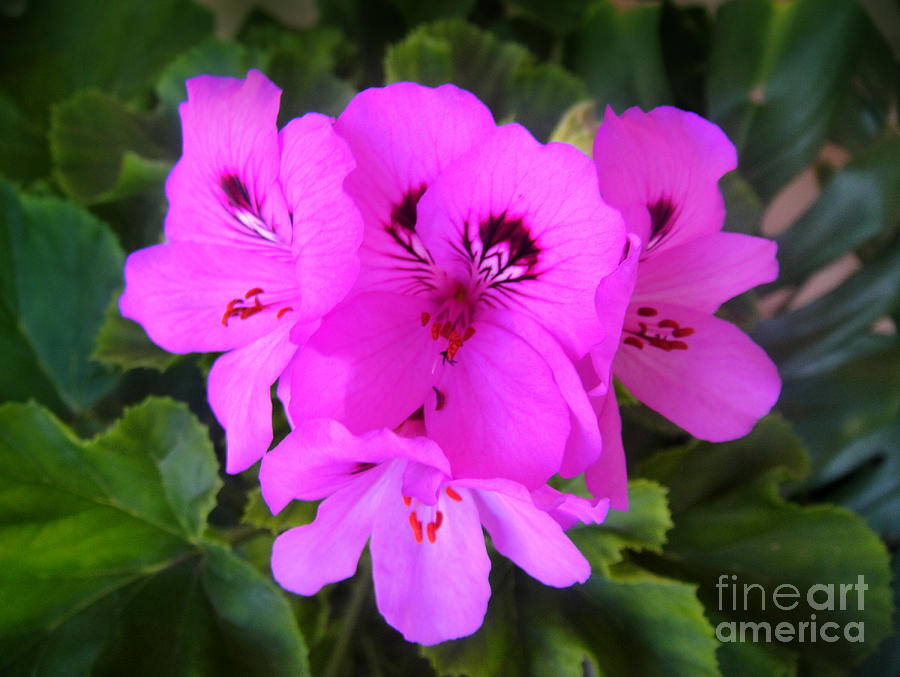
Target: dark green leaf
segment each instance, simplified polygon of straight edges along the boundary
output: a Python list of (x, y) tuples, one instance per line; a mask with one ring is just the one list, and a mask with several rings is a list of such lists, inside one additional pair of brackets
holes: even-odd
[(8, 308), (38, 363), (54, 385), (65, 405), (76, 411), (86, 408), (111, 388), (115, 380), (110, 370), (89, 361), (96, 333), (103, 321), (103, 314), (112, 292), (122, 284), (123, 255), (115, 239), (106, 226), (84, 210), (55, 198), (24, 196), (20, 198), (8, 189), (3, 197), (8, 218), (5, 225), (9, 244), (7, 264), (2, 279)]
[(624, 550), (659, 552), (666, 540), (666, 532), (673, 527), (666, 498), (667, 488), (646, 479), (636, 479), (628, 483), (629, 510), (625, 511), (611, 510), (604, 522), (597, 526), (576, 526), (569, 530), (569, 535), (592, 565), (592, 569), (599, 574), (622, 560)]
[(141, 367), (150, 367), (164, 372), (179, 356), (165, 351), (151, 341), (142, 327), (137, 323), (121, 316), (118, 307), (118, 294), (116, 294), (106, 310), (104, 322), (97, 336), (95, 349), (91, 358), (103, 363), (113, 365), (125, 370)]
[(45, 138), (39, 126), (23, 112), (18, 104), (4, 92), (0, 90), (0, 135), (3, 139), (3, 143), (0, 147), (0, 175), (16, 181), (31, 181), (49, 173), (50, 163)]
[(708, 88), (710, 118), (720, 124), (737, 146), (742, 175), (752, 183), (765, 201), (811, 161), (828, 132), (849, 88), (866, 18), (858, 3), (852, 0), (800, 0), (790, 3), (776, 3), (769, 0), (738, 0), (720, 7), (714, 29)]
[[(696, 596), (695, 586), (655, 575), (632, 565), (624, 564), (615, 568), (610, 578), (594, 574), (585, 585), (576, 587), (572, 591), (554, 593), (567, 599), (564, 611), (571, 629), (569, 635), (579, 639), (593, 654), (587, 657), (598, 675), (719, 675), (715, 655), (716, 644), (712, 628), (704, 616), (702, 606)], [(538, 605), (530, 623), (546, 627), (547, 620)]]
[(593, 5), (590, 15), (573, 37), (569, 62), (574, 70), (585, 82), (588, 93), (602, 108), (609, 104), (619, 113), (629, 107), (637, 105), (646, 110), (671, 101), (671, 94), (665, 72), (660, 42), (660, 25), (661, 7), (657, 5), (630, 5), (620, 8), (617, 3), (604, 0)]
[(753, 333), (755, 339), (762, 345), (778, 364), (784, 378), (812, 376), (827, 368), (834, 368), (858, 357), (860, 352), (854, 341), (866, 333), (875, 320), (894, 309), (900, 299), (900, 238), (835, 290), (794, 311), (779, 315), (757, 326)]
[(785, 381), (779, 408), (792, 423), (805, 442), (814, 462), (815, 473), (808, 479), (811, 487), (819, 484), (818, 469), (854, 440), (875, 430), (893, 419), (900, 406), (900, 344), (894, 338), (887, 347), (835, 369)]
[(79, 93), (53, 107), (49, 134), (55, 174), (63, 190), (77, 200), (88, 204), (124, 198), (144, 190), (153, 190), (161, 195), (163, 182), (174, 160), (165, 158), (166, 151), (152, 139), (149, 122), (129, 110), (115, 98), (97, 91), (89, 90)]
[(730, 442), (715, 444), (696, 440), (679, 448), (658, 453), (643, 463), (637, 472), (641, 475), (668, 486), (670, 508), (677, 513), (701, 502), (727, 495), (744, 484), (762, 477), (777, 479), (801, 479), (808, 471), (808, 459), (802, 444), (786, 422), (777, 415), (770, 415), (760, 421), (748, 436)]
[(195, 76), (203, 74), (242, 78), (250, 68), (263, 68), (262, 59), (259, 51), (234, 42), (223, 42), (216, 40), (206, 40), (180, 55), (165, 67), (155, 85), (157, 96), (166, 108), (173, 111), (177, 109), (178, 104), (186, 99), (185, 81)]
[(7, 405), (0, 408), (0, 595), (0, 662), (7, 674), (260, 674), (305, 674), (305, 649), (286, 601), (272, 585), (222, 546), (203, 542), (199, 536), (219, 488), (218, 466), (205, 430), (184, 406), (168, 400), (150, 400), (128, 411), (113, 429), (91, 442), (80, 441), (37, 406)]
[(47, 120), (49, 105), (83, 88), (96, 87), (112, 92), (127, 100), (146, 92), (162, 68), (172, 57), (210, 32), (212, 23), (210, 13), (198, 5), (180, 0), (138, 0), (130, 2), (107, 0), (91, 3), (72, 3), (65, 0), (31, 0), (22, 16), (0, 22), (0, 63), (16, 64), (16, 68), (5, 68), (0, 79), (29, 115), (41, 121)]
[(385, 57), (385, 73), (388, 82), (411, 80), (432, 86), (451, 82), (476, 94), (492, 111), (496, 120), (515, 119), (523, 123), (541, 140), (548, 137), (565, 111), (585, 96), (583, 82), (553, 64), (536, 64), (533, 56), (521, 45), (500, 40), (492, 34), (464, 22), (449, 20), (421, 26), (412, 32), (401, 42), (390, 47)]
[(778, 257), (780, 265), (780, 283), (797, 285), (809, 275), (846, 252), (877, 236), (884, 230), (895, 225), (900, 217), (900, 136), (893, 136), (882, 141), (865, 154), (857, 157), (846, 167), (833, 176), (818, 199), (808, 211), (778, 239)]
[(248, 494), (248, 501), (241, 521), (251, 525), (272, 531), (277, 534), (293, 527), (299, 526), (313, 522), (315, 518), (318, 504), (313, 501), (293, 501), (277, 515), (273, 515), (266, 504), (259, 489), (255, 489)]

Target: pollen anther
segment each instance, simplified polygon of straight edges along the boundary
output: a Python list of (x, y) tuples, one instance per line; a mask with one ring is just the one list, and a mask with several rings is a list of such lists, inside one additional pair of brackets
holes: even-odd
[(446, 487), (445, 491), (449, 498), (455, 501), (460, 502), (462, 501), (462, 497), (451, 487)]
[(411, 497), (409, 496), (403, 496), (403, 501), (405, 506), (408, 507), (411, 505)]
[(248, 299), (259, 294), (263, 293), (263, 289), (256, 287), (252, 289), (248, 291), (247, 291), (244, 297), (246, 299)]
[(637, 338), (629, 336), (624, 339), (624, 343), (631, 346), (635, 347), (639, 349), (643, 349), (643, 344), (641, 340)]
[(290, 311), (293, 311), (293, 308), (289, 306), (281, 308), (276, 315), (276, 319), (280, 319), (284, 314)]
[(409, 516), (409, 522), (413, 532), (414, 537), (417, 543), (421, 543), (423, 539), (422, 523), (419, 521), (414, 512), (411, 512)]
[(436, 540), (436, 528), (434, 522), (427, 523), (426, 532), (429, 543), (434, 544)]
[(650, 307), (639, 307), (637, 313), (638, 315), (647, 317), (651, 317), (657, 315), (658, 311), (654, 308)]
[(431, 316), (430, 313), (426, 312), (422, 312), (421, 315), (421, 323), (423, 327), (427, 325), (429, 321)]

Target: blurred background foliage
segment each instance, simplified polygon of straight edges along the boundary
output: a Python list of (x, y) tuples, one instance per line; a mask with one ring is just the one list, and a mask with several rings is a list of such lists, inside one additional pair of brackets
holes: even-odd
[[(398, 675), (900, 675), (896, 612), (900, 566), (900, 160), (900, 4), (896, 0), (684, 1), (572, 0), (204, 0), (202, 5), (183, 0), (0, 0), (0, 401), (0, 670), (3, 674)], [(205, 401), (205, 377), (214, 356), (173, 356), (159, 350), (116, 307), (126, 253), (161, 240), (165, 177), (181, 151), (177, 110), (187, 78), (200, 73), (239, 76), (259, 68), (283, 88), (282, 122), (311, 110), (337, 115), (357, 90), (394, 81), (453, 82), (481, 96), (500, 121), (517, 120), (541, 139), (571, 142), (587, 152), (603, 110), (671, 104), (703, 114), (722, 126), (739, 149), (740, 167), (722, 181), (729, 212), (726, 228), (778, 239), (780, 280), (728, 303), (719, 313), (749, 330), (779, 364), (785, 386), (776, 410), (745, 439), (717, 445), (695, 441), (623, 393), (624, 433), (631, 479), (631, 511), (612, 514), (602, 527), (571, 530), (595, 570), (588, 584), (562, 591), (541, 587), (503, 559), (494, 557), (492, 602), (483, 629), (473, 637), (427, 649), (407, 644), (376, 613), (365, 558), (358, 576), (307, 599), (286, 594), (271, 581), (267, 563), (276, 533), (313, 519), (315, 505), (298, 505), (273, 518), (261, 501), (254, 469), (234, 478), (222, 473), (223, 435)], [(765, 586), (867, 582), (865, 609), (818, 613), (818, 622), (865, 622), (865, 642), (719, 642), (713, 629), (722, 621), (808, 622), (810, 609), (720, 609), (714, 584), (722, 573)]]

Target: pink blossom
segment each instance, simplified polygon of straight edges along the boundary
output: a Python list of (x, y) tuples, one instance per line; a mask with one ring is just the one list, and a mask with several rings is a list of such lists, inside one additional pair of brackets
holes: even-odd
[(455, 476), (486, 478), (504, 476), (530, 487), (538, 487), (557, 471), (578, 474), (601, 453), (596, 418), (572, 363), (602, 338), (604, 331), (593, 300), (598, 281), (619, 263), (626, 238), (621, 217), (600, 200), (594, 167), (586, 156), (566, 144), (541, 145), (520, 125), (495, 126), (489, 111), (474, 96), (448, 84), (435, 90), (406, 82), (360, 93), (337, 120), (336, 129), (348, 142), (358, 163), (345, 185), (362, 210), (365, 228), (359, 280), (351, 296), (331, 313), (292, 364), (290, 410), (293, 421), (322, 417), (338, 419), (355, 433), (398, 425), (423, 406), (426, 431), (448, 455)]
[(562, 530), (576, 519), (588, 522), (602, 521), (606, 507), (594, 508), (587, 501), (548, 489), (535, 497), (521, 484), (505, 479), (449, 479), (449, 463), (436, 443), (424, 437), (402, 437), (388, 430), (371, 431), (357, 438), (335, 421), (319, 420), (305, 421), (262, 460), (260, 476), (263, 498), (276, 514), (292, 500), (322, 500), (313, 523), (288, 530), (275, 539), (271, 567), (276, 580), (287, 589), (303, 595), (315, 594), (323, 585), (352, 576), (364, 546), (369, 541), (377, 607), (386, 620), (409, 640), (429, 645), (471, 634), (481, 626), (490, 594), (488, 578), (490, 567), (482, 527), (490, 534), (494, 547), (536, 579), (559, 588), (587, 580), (591, 567)]
[(628, 231), (639, 237), (644, 246), (632, 249), (623, 264), (599, 286), (597, 298), (598, 307), (621, 302), (637, 274), (621, 333), (613, 332), (591, 352), (600, 384), (593, 399), (605, 445), (603, 457), (585, 474), (589, 487), (599, 495), (612, 497), (612, 507), (626, 507), (624, 453), (621, 446), (621, 423), (606, 364), (614, 352), (613, 372), (635, 397), (702, 440), (721, 441), (743, 436), (769, 411), (779, 396), (781, 383), (777, 370), (764, 351), (737, 327), (712, 315), (724, 301), (757, 285), (777, 278), (776, 244), (766, 239), (721, 231), (726, 208), (717, 181), (736, 166), (736, 151), (719, 127), (694, 114), (662, 106), (646, 114), (634, 107), (618, 117), (608, 108), (594, 143), (594, 156), (603, 198), (624, 214)]
[(215, 362), (209, 377), (209, 402), (227, 432), (227, 472), (239, 472), (261, 458), (272, 440), (270, 386), (278, 378), (305, 337), (317, 327), (322, 315), (344, 297), (356, 278), (362, 226), (357, 209), (341, 188), (354, 163), (345, 142), (334, 133), (332, 119), (310, 113), (276, 130), (280, 90), (257, 71), (250, 71), (244, 80), (203, 75), (187, 81), (188, 100), (179, 106), (183, 129), (183, 154), (165, 184), (169, 207), (165, 223), (166, 243), (134, 252), (125, 263), (126, 288), (119, 302), (122, 314), (141, 323), (153, 341), (172, 352), (228, 351)]

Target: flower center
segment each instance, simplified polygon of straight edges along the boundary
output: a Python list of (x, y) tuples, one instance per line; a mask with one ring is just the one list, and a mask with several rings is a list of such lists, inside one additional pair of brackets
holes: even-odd
[(234, 172), (221, 175), (219, 184), (225, 198), (225, 207), (238, 226), (237, 230), (243, 234), (249, 234), (277, 244), (283, 244), (277, 233), (266, 224), (261, 214), (261, 207), (250, 195), (248, 188)]
[[(402, 499), (406, 507), (411, 509), (409, 513), (408, 522), (417, 545), (426, 540), (431, 544), (436, 543), (437, 533), (444, 521), (444, 513), (438, 509), (438, 505), (432, 506), (425, 505), (409, 496), (403, 496)], [(454, 501), (462, 503), (463, 497), (450, 486), (444, 488), (447, 496)]]
[[(276, 298), (264, 304), (259, 298), (265, 293), (264, 290), (258, 287), (254, 287), (246, 292), (242, 298), (238, 298), (232, 299), (227, 303), (226, 308), (221, 320), (223, 326), (228, 326), (228, 320), (234, 317), (244, 320), (273, 306), (280, 305)], [(276, 314), (276, 318), (279, 319), (286, 313), (293, 310), (293, 307), (284, 305), (280, 307)]]
[(657, 321), (658, 309), (648, 306), (642, 306), (637, 309), (637, 315), (644, 319), (637, 321), (638, 330), (623, 328), (623, 334), (627, 334), (622, 343), (643, 350), (645, 342), (651, 346), (668, 352), (675, 350), (689, 350), (689, 345), (684, 339), (694, 334), (696, 330), (690, 327), (682, 327), (676, 320), (668, 318)]

